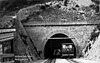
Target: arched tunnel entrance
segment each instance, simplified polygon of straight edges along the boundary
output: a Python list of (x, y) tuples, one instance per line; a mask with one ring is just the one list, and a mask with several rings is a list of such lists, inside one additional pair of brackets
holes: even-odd
[(71, 39), (73, 38), (68, 38), (68, 36), (64, 34), (60, 33), (56, 34), (52, 36), (51, 35), (51, 39), (50, 37), (46, 43), (44, 50), (44, 55), (45, 59), (50, 58), (75, 58), (76, 56), (76, 48), (72, 40)]

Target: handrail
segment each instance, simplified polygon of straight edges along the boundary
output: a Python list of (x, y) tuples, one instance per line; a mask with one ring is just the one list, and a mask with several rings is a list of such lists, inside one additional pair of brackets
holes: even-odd
[(14, 54), (0, 54), (1, 59), (2, 58), (7, 57), (14, 57)]
[(0, 39), (0, 42), (2, 42), (13, 39), (14, 37), (15, 36), (12, 36), (8, 37)]
[(15, 28), (11, 29), (10, 28), (4, 29), (6, 28), (0, 28), (0, 33), (4, 33), (11, 32), (15, 32), (17, 30)]

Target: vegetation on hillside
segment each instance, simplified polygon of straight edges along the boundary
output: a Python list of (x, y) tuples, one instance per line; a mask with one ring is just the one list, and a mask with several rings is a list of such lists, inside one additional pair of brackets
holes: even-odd
[[(11, 20), (9, 20), (8, 21), (9, 17), (6, 16), (11, 16), (17, 14), (18, 16), (19, 14), (19, 19), (23, 20), (28, 19), (32, 20), (33, 19), (34, 21), (34, 19), (38, 21), (48, 21), (48, 20), (53, 22), (56, 21), (62, 20), (63, 22), (70, 21), (87, 21), (91, 23), (91, 22), (93, 23), (97, 23), (100, 19), (100, 12), (97, 10), (99, 10), (98, 5), (98, 3), (90, 5), (91, 6), (80, 6), (73, 0), (73, 2), (69, 0), (64, 0), (60, 1), (62, 0), (56, 1), (52, 1), (50, 0), (50, 2), (43, 0), (45, 3), (41, 4), (35, 4), (34, 5), (31, 0), (29, 1), (32, 3), (32, 7), (31, 5), (30, 7), (31, 4), (27, 4), (29, 3), (26, 4), (25, 2), (28, 2), (26, 1), (21, 0), (16, 2), (16, 0), (14, 2), (14, 0), (12, 1), (8, 0), (5, 2), (4, 1), (4, 6), (1, 5), (2, 10), (4, 9), (5, 11), (3, 11), (5, 14), (6, 12), (4, 12), (7, 11), (7, 13), (4, 17), (0, 20), (1, 23), (5, 23), (4, 22), (8, 25), (5, 21), (11, 22)], [(7, 5), (9, 6), (7, 7), (6, 8), (6, 3), (9, 3)], [(16, 10), (17, 9), (13, 10), (15, 8), (20, 8)], [(34, 17), (32, 19), (31, 18), (33, 15)], [(42, 3), (40, 0), (38, 3), (40, 2)], [(34, 2), (36, 1), (34, 0), (33, 0)], [(10, 2), (6, 2), (8, 1), (9, 1)], [(13, 11), (15, 12), (10, 12)], [(22, 2), (23, 2), (22, 4), (21, 2)], [(10, 9), (11, 7), (11, 11)], [(3, 5), (3, 2), (2, 3)], [(15, 3), (17, 4), (14, 4)], [(11, 17), (10, 18), (11, 19)]]

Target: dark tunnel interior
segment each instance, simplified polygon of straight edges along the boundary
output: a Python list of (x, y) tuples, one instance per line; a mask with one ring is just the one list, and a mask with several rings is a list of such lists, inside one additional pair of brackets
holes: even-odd
[[(64, 34), (58, 33), (60, 34), (56, 34), (54, 35), (49, 39), (48, 40), (45, 46), (44, 51), (44, 55), (45, 59), (50, 58), (75, 58), (76, 56), (76, 49), (74, 44), (72, 40), (67, 38), (69, 37)], [(68, 49), (68, 47), (69, 47), (69, 48)]]

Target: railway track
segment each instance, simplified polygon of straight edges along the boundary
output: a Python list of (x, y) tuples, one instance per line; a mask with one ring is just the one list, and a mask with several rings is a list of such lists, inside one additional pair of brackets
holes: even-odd
[[(43, 63), (58, 63), (55, 61), (61, 61), (58, 59), (59, 60), (55, 59), (48, 59)], [(65, 62), (62, 61), (62, 63), (81, 63), (79, 62), (78, 62), (72, 59), (64, 59), (67, 61)]]
[(56, 61), (56, 59), (46, 59), (48, 60), (43, 63), (55, 63)]
[(81, 63), (72, 59), (68, 59), (66, 60), (70, 63)]

